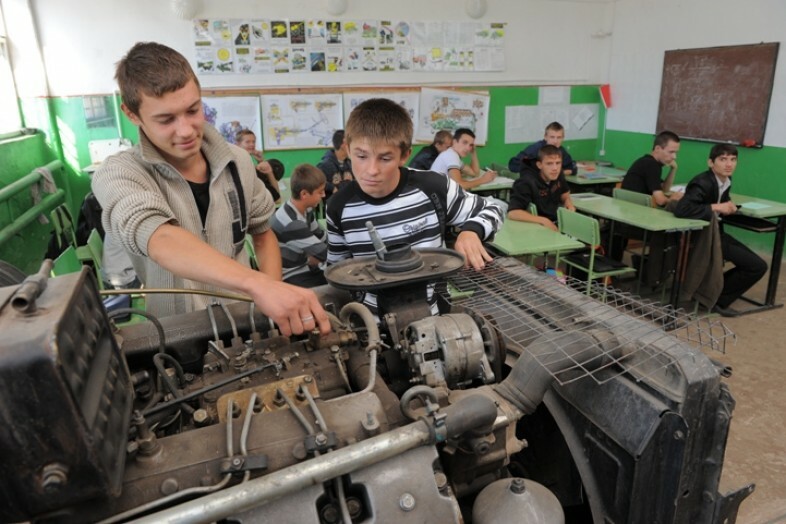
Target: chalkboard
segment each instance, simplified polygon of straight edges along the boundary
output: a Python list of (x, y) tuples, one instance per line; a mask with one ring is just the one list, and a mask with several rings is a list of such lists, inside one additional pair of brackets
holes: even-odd
[(727, 142), (759, 147), (763, 144), (778, 52), (779, 43), (764, 43), (760, 44), (666, 51), (664, 58), (663, 74), (657, 124), (657, 131), (670, 130), (685, 138), (721, 142)]

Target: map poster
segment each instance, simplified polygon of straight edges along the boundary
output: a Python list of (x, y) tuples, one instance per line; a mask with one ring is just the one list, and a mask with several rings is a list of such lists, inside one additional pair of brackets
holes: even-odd
[(324, 148), (331, 147), (332, 136), (335, 130), (343, 128), (342, 94), (319, 94), (293, 95), (277, 94), (262, 96), (263, 135), (266, 149), (271, 150), (315, 148)]
[(260, 120), (260, 110), (259, 97), (203, 97), (203, 107), (207, 122), (214, 126), (229, 143), (235, 143), (235, 136), (238, 131), (248, 128), (256, 134), (256, 148), (262, 151), (262, 140)]
[(460, 128), (469, 128), (475, 133), (476, 137), (475, 143), (480, 146), (485, 145), (488, 135), (488, 125), (490, 97), (488, 92), (479, 92), (422, 88), (420, 95), (420, 103), (419, 118), (415, 127), (415, 141), (431, 142), (435, 133), (443, 129), (453, 131)]

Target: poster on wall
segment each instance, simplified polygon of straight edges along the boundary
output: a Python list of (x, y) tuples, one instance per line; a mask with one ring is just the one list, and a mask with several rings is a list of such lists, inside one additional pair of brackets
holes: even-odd
[(449, 90), (443, 90), (424, 88), (420, 92), (419, 115), (415, 131), (415, 140), (425, 142), (431, 142), (435, 133), (443, 129), (453, 131), (460, 128), (470, 128), (476, 135), (475, 143), (482, 146), (486, 144), (488, 133), (488, 123), (490, 96), (487, 92), (480, 92)]
[(263, 137), (266, 149), (271, 150), (315, 148), (331, 147), (332, 136), (335, 130), (343, 128), (342, 94), (321, 94), (293, 95), (277, 94), (262, 96)]
[(411, 91), (388, 91), (382, 92), (378, 91), (360, 92), (347, 92), (343, 94), (344, 112), (344, 123), (345, 125), (352, 110), (358, 105), (366, 100), (373, 98), (385, 98), (394, 101), (406, 109), (414, 123), (418, 122), (419, 100), (419, 91), (413, 90)]
[(257, 149), (262, 150), (262, 141), (259, 97), (203, 97), (202, 99), (205, 116), (208, 123), (215, 127), (227, 141), (234, 144), (237, 132), (244, 129), (249, 129), (255, 133), (257, 141)]
[(505, 67), (504, 41), (505, 23), (437, 21), (375, 20), (264, 19), (249, 18), (245, 19), (196, 19), (191, 22), (197, 74), (272, 74), (281, 73), (304, 74), (336, 72), (458, 72), (503, 71)]

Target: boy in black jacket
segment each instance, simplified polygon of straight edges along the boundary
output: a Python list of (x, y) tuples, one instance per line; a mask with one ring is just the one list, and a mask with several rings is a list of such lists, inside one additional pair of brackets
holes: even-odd
[(718, 215), (721, 229), (721, 246), (724, 261), (732, 262), (735, 267), (725, 272), (723, 289), (715, 307), (723, 315), (733, 316), (737, 313), (727, 308), (741, 296), (767, 272), (767, 264), (761, 258), (739, 241), (723, 231), (722, 217), (736, 213), (738, 207), (730, 200), (731, 177), (737, 165), (738, 153), (736, 146), (725, 144), (717, 144), (711, 149), (708, 162), (709, 169), (693, 178), (688, 185), (682, 198), (678, 203), (674, 212), (676, 217), (710, 220), (713, 212)]

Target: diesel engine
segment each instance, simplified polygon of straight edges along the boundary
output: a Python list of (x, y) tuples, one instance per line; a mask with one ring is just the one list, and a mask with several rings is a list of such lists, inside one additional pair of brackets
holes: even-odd
[[(630, 522), (697, 523), (734, 522), (738, 507), (753, 486), (723, 495), (717, 490), (734, 402), (721, 378), (721, 368), (682, 337), (676, 320), (658, 324), (651, 314), (636, 314), (594, 299), (513, 259), (499, 258), (481, 272), (462, 269), (464, 260), (453, 251), (436, 249), (413, 252), (405, 248), (374, 260), (349, 260), (328, 269), (329, 285), (315, 290), (331, 319), (332, 333), (286, 337), (250, 303), (217, 301), (207, 310), (115, 327), (103, 306), (93, 274), (89, 270), (48, 280), (43, 276), (0, 290), (0, 522), (202, 522), (383, 523)], [(376, 311), (355, 300), (362, 292), (376, 293)], [(435, 302), (441, 314), (430, 314)]]

